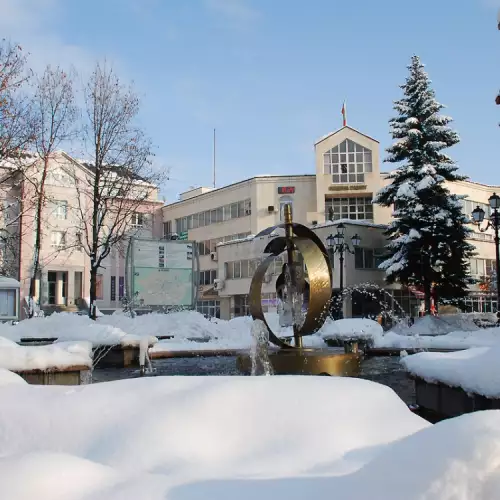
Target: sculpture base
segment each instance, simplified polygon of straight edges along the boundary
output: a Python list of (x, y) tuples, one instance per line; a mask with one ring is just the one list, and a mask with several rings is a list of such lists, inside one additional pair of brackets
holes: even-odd
[[(281, 349), (277, 351), (270, 351), (268, 356), (275, 375), (315, 375), (346, 376), (355, 377), (359, 375), (362, 355), (358, 352), (350, 353), (345, 353), (324, 349)], [(242, 354), (237, 357), (237, 367), (239, 371), (245, 374), (251, 374), (252, 368), (252, 361), (249, 354)]]

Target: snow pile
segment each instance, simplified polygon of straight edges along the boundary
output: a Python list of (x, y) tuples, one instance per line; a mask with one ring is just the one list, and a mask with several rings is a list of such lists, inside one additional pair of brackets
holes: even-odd
[[(68, 313), (55, 313), (47, 317), (36, 317), (24, 320), (15, 325), (7, 324), (0, 324), (0, 336), (19, 342), (23, 338), (37, 339), (44, 338), (55, 338), (61, 341), (78, 341), (83, 340), (88, 341), (94, 345), (138, 345), (142, 335), (135, 330), (130, 333), (108, 323), (105, 316), (93, 322), (89, 317)], [(151, 336), (150, 343), (154, 343), (156, 339)]]
[(27, 383), (23, 378), (15, 373), (12, 372), (3, 368), (0, 368), (0, 387), (12, 384), (22, 384), (20, 385), (27, 384)]
[(464, 313), (466, 314), (454, 314), (439, 316), (432, 316), (428, 315), (415, 320), (414, 324), (410, 327), (406, 322), (402, 321), (395, 326), (391, 331), (403, 335), (434, 335), (445, 335), (454, 331), (477, 331), (481, 328), (474, 322), (479, 321), (488, 321), (494, 324), (496, 319), (494, 314)]
[(362, 340), (367, 340), (371, 341), (383, 335), (383, 328), (379, 323), (373, 320), (365, 318), (353, 318), (334, 321), (328, 318), (323, 327), (319, 332), (323, 339), (353, 340), (357, 339)]
[(402, 358), (401, 363), (408, 372), (431, 383), (439, 382), (450, 386), (463, 388), (465, 391), (483, 395), (492, 398), (500, 398), (500, 367), (499, 363), (500, 355), (500, 344), (493, 347), (482, 347), (449, 353), (434, 353), (424, 352)]
[[(193, 351), (220, 350), (224, 349), (243, 350), (250, 349), (253, 343), (251, 331), (253, 322), (252, 317), (248, 316), (234, 318), (228, 321), (217, 319), (208, 320), (201, 314), (190, 311), (184, 311), (180, 313), (173, 313), (166, 315), (157, 315), (162, 325), (167, 325), (174, 338), (159, 341), (150, 351), (155, 353), (185, 350)], [(291, 327), (287, 328), (280, 327), (278, 313), (266, 313), (265, 316), (270, 328), (279, 338), (293, 338), (293, 331)], [(319, 334), (303, 337), (304, 347), (326, 347), (325, 343)], [(146, 315), (134, 318), (134, 321), (146, 320)], [(204, 343), (193, 339), (205, 339)], [(173, 321), (169, 316), (174, 316)], [(170, 327), (175, 324), (175, 328)]]
[(53, 368), (66, 368), (74, 366), (92, 366), (92, 344), (84, 341), (80, 342), (61, 342), (46, 346), (21, 346), (7, 339), (0, 337), (0, 368), (15, 371), (40, 370), (45, 370)]
[(122, 313), (105, 316), (99, 319), (99, 323), (105, 324), (119, 328), (129, 334), (138, 335), (142, 335), (147, 334), (154, 337), (169, 336), (174, 336), (179, 339), (216, 337), (218, 330), (217, 323), (209, 320), (204, 316), (198, 312), (185, 310), (186, 311), (172, 312), (168, 314), (154, 313), (146, 314), (133, 317)]
[(496, 328), (482, 329), (475, 331), (459, 331), (451, 332), (445, 335), (432, 336), (408, 335), (401, 335), (391, 331), (387, 332), (382, 336), (374, 338), (374, 346), (380, 348), (413, 349), (467, 349), (472, 347), (491, 346), (496, 345), (500, 343), (500, 327), (494, 327)]
[[(390, 500), (452, 500), (466, 499), (497, 500), (500, 481), (497, 458), (500, 454), (500, 411), (481, 412), (446, 421), (433, 426), (411, 413), (390, 388), (364, 380), (329, 377), (164, 377), (118, 381), (87, 386), (75, 390), (54, 386), (37, 387), (13, 384), (0, 387), (0, 478), (3, 498), (49, 500), (202, 500), (208, 498), (223, 500), (329, 499), (356, 500), (371, 498)], [(312, 414), (315, 424), (305, 426)]]
[[(322, 377), (159, 377), (154, 379), (130, 380), (92, 385), (70, 391), (65, 387), (4, 386), (0, 388), (0, 479), (2, 486), (2, 498), (50, 500), (83, 500), (144, 498), (153, 499), (175, 498), (179, 486), (196, 485), (195, 490), (202, 489), (205, 481), (218, 480), (230, 490), (232, 478), (281, 479), (305, 475), (310, 477), (351, 473), (360, 468), (387, 444), (429, 427), (428, 423), (409, 412), (403, 402), (387, 387), (362, 380)], [(313, 413), (314, 425), (304, 426)], [(276, 498), (270, 490), (264, 498)], [(218, 494), (208, 494), (204, 498), (218, 498)], [(301, 398), (290, 397), (299, 391)]]

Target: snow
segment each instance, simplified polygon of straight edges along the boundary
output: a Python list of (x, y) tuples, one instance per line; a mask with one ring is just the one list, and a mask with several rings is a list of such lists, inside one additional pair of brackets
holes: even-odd
[[(21, 346), (7, 339), (0, 337), (0, 369), (5, 369), (15, 371), (44, 370), (55, 368), (66, 368), (74, 366), (81, 366), (92, 367), (92, 362), (91, 354), (92, 352), (92, 345), (88, 342), (62, 342), (46, 346)], [(0, 371), (0, 387), (4, 376)]]
[(322, 330), (320, 330), (320, 335), (325, 339), (337, 339), (346, 341), (351, 339), (368, 340), (373, 340), (373, 339), (383, 335), (383, 328), (379, 323), (370, 319), (362, 318), (352, 318), (350, 319), (343, 319), (335, 321), (327, 320)]
[[(336, 476), (351, 475), (386, 450), (390, 452), (388, 444), (430, 427), (428, 423), (411, 413), (391, 389), (368, 381), (344, 378), (310, 377), (158, 377), (97, 384), (74, 389), (54, 386), (37, 387), (13, 384), (0, 387), (0, 477), (3, 498), (49, 500), (151, 499), (198, 498), (207, 487), (205, 498), (219, 498), (212, 489), (222, 488), (222, 496), (234, 495), (235, 481), (248, 481), (251, 488), (255, 488), (254, 480), (265, 480), (280, 483), (296, 478), (322, 486), (326, 477), (331, 482), (337, 481)], [(276, 498), (272, 489), (256, 498)], [(235, 489), (245, 496), (245, 488), (241, 486)], [(314, 414), (314, 425), (305, 425), (311, 418)], [(293, 480), (287, 487), (294, 491)], [(301, 398), (289, 396), (299, 393)]]
[(401, 362), (407, 371), (431, 383), (439, 382), (454, 387), (461, 387), (467, 392), (474, 393), (493, 398), (500, 398), (500, 366), (498, 362), (500, 355), (500, 344), (497, 343), (491, 347), (481, 347), (450, 353), (434, 353), (424, 352), (402, 358)]
[(355, 220), (345, 218), (347, 219), (339, 219), (332, 221), (328, 220), (323, 223), (321, 223), (311, 226), (316, 229), (319, 228), (327, 227), (331, 226), (335, 226), (341, 223), (345, 225), (348, 224), (354, 226), (361, 226), (374, 228), (387, 229), (387, 225), (381, 224), (376, 224), (372, 222), (364, 220)]
[[(119, 316), (103, 316), (94, 321), (88, 317), (69, 313), (54, 313), (47, 317), (36, 317), (24, 320), (15, 325), (6, 323), (0, 324), (0, 336), (19, 342), (23, 338), (37, 339), (44, 338), (56, 338), (60, 341), (78, 341), (83, 340), (91, 342), (94, 346), (101, 345), (138, 345), (142, 336), (149, 335), (150, 345), (158, 340), (147, 331), (142, 331), (137, 323), (135, 328), (130, 327), (127, 332), (123, 331), (119, 325), (127, 322)], [(143, 328), (148, 326), (143, 319), (142, 324)]]
[(12, 278), (7, 277), (3, 276), (0, 276), (0, 288), (3, 289), (9, 288), (13, 288), (17, 289), (20, 288), (20, 282)]
[(22, 377), (6, 369), (2, 368), (0, 368), (0, 387), (13, 384), (17, 384), (22, 385), (27, 383)]
[(161, 377), (119, 381), (74, 388), (12, 384), (0, 386), (0, 478), (3, 498), (15, 500), (166, 500), (225, 500), (328, 499), (333, 495), (340, 500), (363, 500), (367, 498), (390, 500), (497, 500), (500, 480), (497, 464), (500, 453), (500, 411), (479, 412), (432, 425), (411, 413), (390, 388), (365, 380), (329, 377), (273, 377)]
[[(89, 342), (94, 346), (105, 345), (139, 346), (146, 338), (152, 353), (179, 351), (236, 350), (249, 350), (253, 343), (251, 332), (252, 317), (238, 317), (228, 321), (213, 318), (209, 320), (196, 311), (181, 311), (167, 314), (154, 313), (131, 317), (125, 314), (104, 315), (94, 322), (87, 317), (66, 313), (55, 313), (47, 317), (27, 319), (16, 325), (0, 324), (0, 336), (17, 343), (22, 338), (58, 338), (57, 344), (82, 341)], [(325, 339), (349, 340), (354, 338), (367, 341), (375, 347), (399, 349), (419, 348), (458, 349), (496, 345), (500, 340), (500, 328), (479, 329), (472, 321), (478, 315), (447, 315), (440, 318), (428, 317), (418, 318), (411, 328), (404, 322), (396, 324), (392, 330), (385, 333), (378, 323), (370, 319), (351, 318), (335, 321), (329, 318), (318, 332), (303, 338), (306, 347), (326, 348)], [(265, 313), (266, 319), (270, 327), (280, 338), (293, 338), (292, 328), (282, 328), (279, 324), (279, 316), (275, 313)], [(5, 345), (0, 342), (0, 356)], [(158, 337), (174, 337), (158, 341)]]

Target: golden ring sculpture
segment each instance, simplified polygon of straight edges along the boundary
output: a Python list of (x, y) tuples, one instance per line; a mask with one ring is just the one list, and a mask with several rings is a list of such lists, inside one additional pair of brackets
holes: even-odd
[[(277, 225), (260, 232), (257, 236), (272, 234), (277, 228), (285, 228), (285, 237), (277, 237), (270, 241), (263, 252), (270, 255), (263, 260), (258, 267), (252, 279), (250, 289), (250, 311), (253, 319), (263, 321), (267, 328), (270, 342), (283, 349), (302, 349), (302, 337), (317, 332), (324, 324), (332, 290), (332, 270), (326, 249), (322, 242), (315, 233), (304, 225), (292, 222), (291, 205), (284, 205), (284, 224)], [(295, 256), (297, 252), (301, 254), (308, 273), (309, 285), (309, 301), (306, 315), (302, 325), (293, 325), (295, 346), (280, 338), (272, 331), (267, 322), (262, 309), (262, 287), (267, 270), (271, 263), (286, 250), (288, 257), (288, 263), (297, 263)], [(289, 271), (294, 281), (295, 266), (291, 265)], [(283, 282), (285, 277), (281, 274), (276, 283)]]

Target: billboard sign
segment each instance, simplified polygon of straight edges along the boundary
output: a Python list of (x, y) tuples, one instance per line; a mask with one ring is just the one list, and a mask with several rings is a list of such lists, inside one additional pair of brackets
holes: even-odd
[(129, 273), (129, 284), (131, 292), (131, 296), (143, 306), (174, 306), (193, 307), (196, 300), (197, 290), (195, 283), (197, 264), (196, 245), (191, 241), (171, 240), (137, 239), (133, 238), (130, 243), (127, 269)]

